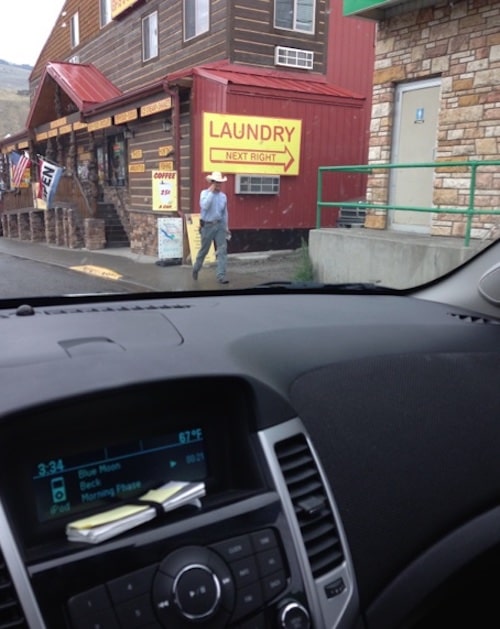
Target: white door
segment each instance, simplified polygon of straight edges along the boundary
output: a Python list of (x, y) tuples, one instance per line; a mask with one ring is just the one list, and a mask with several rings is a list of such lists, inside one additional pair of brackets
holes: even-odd
[[(440, 99), (440, 79), (432, 79), (397, 86), (396, 93), (393, 145), (391, 163), (427, 163), (434, 162)], [(389, 202), (392, 205), (432, 208), (434, 168), (404, 168), (391, 170), (390, 175)], [(409, 232), (430, 233), (431, 212), (392, 210), (388, 213), (389, 229)]]

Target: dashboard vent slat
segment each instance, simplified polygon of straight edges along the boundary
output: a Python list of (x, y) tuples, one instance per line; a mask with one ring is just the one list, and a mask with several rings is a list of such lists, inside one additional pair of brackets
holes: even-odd
[(491, 319), (484, 316), (475, 315), (460, 313), (452, 312), (447, 313), (453, 317), (465, 322), (469, 323), (490, 324), (499, 324), (498, 320)]
[(335, 519), (318, 469), (306, 439), (303, 435), (297, 435), (275, 444), (275, 450), (288, 490), (314, 577), (317, 578), (329, 572), (340, 565), (344, 560), (344, 555)]
[(127, 306), (123, 305), (113, 306), (115, 305), (106, 306), (97, 304), (99, 305), (94, 306), (88, 305), (63, 307), (44, 310), (41, 311), (47, 315), (83, 314), (87, 313), (122, 312), (132, 312), (158, 310), (168, 310), (187, 309), (193, 307), (189, 304), (132, 304)]
[(0, 629), (29, 629), (26, 621), (23, 615), (15, 589), (10, 576), (8, 568), (0, 550)]

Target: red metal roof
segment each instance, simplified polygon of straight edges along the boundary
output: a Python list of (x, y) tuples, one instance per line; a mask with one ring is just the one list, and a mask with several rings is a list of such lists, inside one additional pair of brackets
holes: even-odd
[(65, 100), (70, 100), (80, 112), (85, 112), (85, 109), (117, 97), (121, 96), (122, 92), (95, 67), (91, 64), (76, 64), (65, 62), (49, 62), (46, 66), (31, 106), (26, 125), (28, 129), (53, 119), (53, 104), (54, 82), (60, 87), (65, 96)]
[(78, 64), (58, 62), (49, 62), (46, 67), (46, 71), (68, 95), (81, 111), (88, 105), (99, 103), (119, 96), (123, 93), (95, 67), (91, 64)]
[(332, 96), (336, 97), (362, 99), (361, 95), (328, 83), (324, 76), (301, 74), (299, 72), (271, 70), (238, 65), (225, 62), (216, 62), (216, 63), (199, 66), (173, 73), (167, 76), (168, 83), (190, 76), (200, 76), (229, 84), (289, 91), (311, 94)]

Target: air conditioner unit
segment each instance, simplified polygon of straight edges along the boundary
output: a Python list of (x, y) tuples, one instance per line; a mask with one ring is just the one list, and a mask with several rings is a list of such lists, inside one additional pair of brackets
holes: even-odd
[(304, 50), (281, 46), (276, 46), (275, 51), (275, 65), (279, 65), (284, 66), (312, 70), (314, 62), (314, 52), (312, 51)]

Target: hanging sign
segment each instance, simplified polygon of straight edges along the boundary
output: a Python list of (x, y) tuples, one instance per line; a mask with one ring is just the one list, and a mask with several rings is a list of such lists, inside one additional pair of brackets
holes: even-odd
[(177, 171), (172, 171), (152, 170), (152, 197), (153, 205), (152, 209), (159, 211), (177, 212), (178, 207), (177, 200)]
[(141, 117), (145, 117), (171, 109), (172, 105), (172, 101), (171, 97), (168, 97), (141, 107), (140, 112)]
[(137, 109), (134, 109), (123, 112), (114, 115), (114, 121), (115, 125), (120, 125), (137, 119), (138, 117)]
[(90, 132), (106, 128), (111, 126), (112, 124), (111, 117), (106, 117), (106, 118), (88, 123), (88, 131)]

